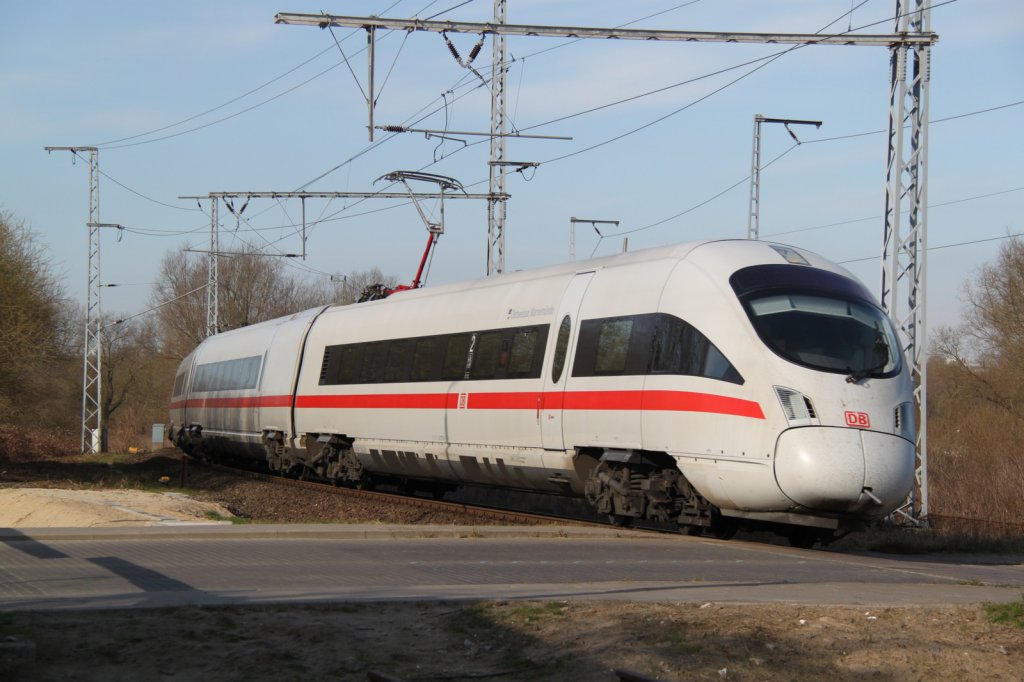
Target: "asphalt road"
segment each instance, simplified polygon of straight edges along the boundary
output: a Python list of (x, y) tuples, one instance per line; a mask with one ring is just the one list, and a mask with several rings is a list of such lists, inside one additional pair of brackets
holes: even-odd
[(1024, 590), (1023, 557), (949, 558), (842, 554), (742, 542), (586, 528), (405, 527), (320, 525), (319, 526), (219, 526), (17, 530), (0, 528), (0, 609), (40, 609), (158, 607), (191, 604), (236, 604), (268, 602), (494, 599), (585, 599), (706, 603), (793, 603), (872, 606), (929, 605), (1018, 600)]

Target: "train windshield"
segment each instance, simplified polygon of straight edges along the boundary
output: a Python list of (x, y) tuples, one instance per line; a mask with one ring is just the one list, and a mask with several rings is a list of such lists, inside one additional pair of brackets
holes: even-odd
[(900, 370), (900, 347), (892, 324), (882, 311), (867, 302), (825, 295), (777, 291), (749, 297), (745, 301), (751, 321), (762, 340), (777, 354), (794, 363), (815, 369), (846, 374), (854, 381), (871, 376), (875, 377), (892, 376)]

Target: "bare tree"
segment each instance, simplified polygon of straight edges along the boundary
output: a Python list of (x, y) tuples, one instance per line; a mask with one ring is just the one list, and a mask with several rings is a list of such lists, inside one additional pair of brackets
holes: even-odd
[[(219, 318), (221, 331), (256, 323), (330, 302), (332, 293), (326, 285), (308, 283), (287, 273), (285, 261), (250, 253), (239, 255), (225, 256), (220, 259), (218, 271), (219, 287)], [(206, 260), (182, 251), (168, 253), (163, 260), (151, 300), (153, 307), (159, 306), (157, 318), (163, 351), (177, 358), (183, 357), (206, 336), (206, 287), (208, 276)]]
[(1013, 237), (1004, 244), (996, 260), (984, 266), (964, 288), (964, 321), (960, 325), (939, 330), (932, 348), (934, 357), (929, 366), (929, 471), (934, 513), (1000, 521), (1024, 521), (1019, 502), (1024, 488), (1024, 454), (1019, 445), (1024, 436), (1024, 242)]
[[(68, 360), (73, 345), (72, 316), (59, 279), (54, 272), (49, 256), (28, 226), (10, 212), (0, 211), (0, 348), (0, 422), (15, 423), (26, 420), (51, 419), (66, 412), (66, 405), (55, 405), (55, 401), (63, 401), (66, 392), (64, 384), (70, 382), (65, 368), (57, 366)], [(74, 423), (66, 418), (61, 422)]]

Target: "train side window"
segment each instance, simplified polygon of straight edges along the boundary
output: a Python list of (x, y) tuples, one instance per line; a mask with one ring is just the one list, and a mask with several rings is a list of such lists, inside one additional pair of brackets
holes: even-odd
[(473, 335), (468, 333), (452, 335), (447, 338), (446, 350), (442, 370), (442, 379), (453, 380), (465, 378), (467, 364)]
[(410, 362), (412, 358), (414, 339), (403, 339), (390, 342), (384, 371), (383, 382), (402, 382), (408, 379), (410, 372)]
[(333, 383), (342, 384), (347, 384), (356, 383), (358, 379), (358, 373), (361, 363), (364, 346), (360, 345), (349, 345), (343, 347), (340, 364), (336, 379)]
[(411, 377), (412, 381), (429, 381), (436, 380), (434, 369), (437, 355), (438, 341), (438, 337), (424, 337), (416, 339), (413, 354), (413, 363)]
[(502, 331), (479, 333), (472, 361), (471, 378), (476, 379), (487, 379), (494, 378), (498, 371), (501, 356), (502, 336)]
[(741, 384), (745, 381), (728, 360), (707, 337), (687, 322), (673, 316), (663, 314), (658, 316), (653, 340), (649, 374), (670, 374), (700, 376)]
[(365, 344), (359, 377), (359, 383), (373, 383), (378, 382), (383, 378), (384, 370), (384, 365), (387, 353), (388, 342), (383, 341)]
[(596, 374), (621, 373), (625, 371), (629, 348), (629, 344), (634, 322), (631, 318), (606, 320), (602, 322), (599, 334), (594, 369)]
[(536, 328), (518, 330), (514, 333), (511, 344), (511, 352), (506, 371), (506, 377), (510, 378), (527, 377), (531, 374), (534, 363), (534, 359), (539, 333)]
[(570, 336), (571, 328), (571, 321), (570, 316), (566, 315), (563, 319), (560, 325), (557, 337), (552, 366), (552, 383), (558, 383), (562, 374), (565, 364)]

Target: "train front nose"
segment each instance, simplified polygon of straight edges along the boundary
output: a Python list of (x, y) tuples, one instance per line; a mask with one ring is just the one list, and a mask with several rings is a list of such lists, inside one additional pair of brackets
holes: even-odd
[(895, 435), (849, 428), (831, 427), (804, 427), (785, 430), (778, 439), (775, 456), (775, 477), (782, 492), (797, 504), (810, 509), (832, 512), (856, 512), (882, 516), (896, 508), (905, 500), (913, 485), (915, 456), (913, 443)]

